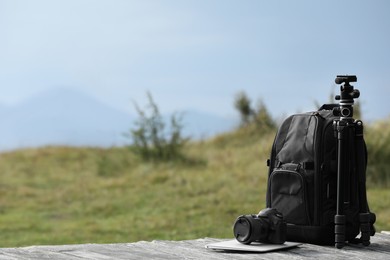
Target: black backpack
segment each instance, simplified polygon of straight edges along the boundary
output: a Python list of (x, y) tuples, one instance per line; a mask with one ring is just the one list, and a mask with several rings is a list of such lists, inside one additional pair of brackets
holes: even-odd
[[(277, 133), (273, 144), (270, 158), (267, 162), (269, 169), (266, 203), (267, 207), (276, 209), (282, 213), (287, 225), (287, 240), (301, 242), (324, 245), (335, 244), (335, 221), (337, 197), (338, 140), (333, 125), (334, 120), (339, 118), (332, 111), (340, 105), (332, 104), (323, 106), (317, 111), (293, 115), (287, 118), (280, 127)], [(344, 206), (345, 222), (345, 241), (354, 242), (360, 242), (356, 238), (360, 231), (366, 233), (365, 244), (369, 243), (369, 237), (375, 234), (373, 224), (375, 220), (375, 214), (369, 212), (366, 195), (365, 175), (367, 156), (366, 146), (362, 134), (360, 140), (353, 142), (355, 147), (348, 150), (348, 160), (352, 170), (345, 178), (344, 192), (345, 200), (350, 202)]]

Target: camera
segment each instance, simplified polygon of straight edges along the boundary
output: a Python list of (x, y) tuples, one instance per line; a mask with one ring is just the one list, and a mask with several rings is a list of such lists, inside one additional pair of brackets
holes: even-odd
[(271, 208), (267, 208), (260, 211), (257, 215), (253, 214), (249, 215), (242, 215), (238, 217), (234, 224), (233, 228), (234, 236), (240, 243), (247, 244), (254, 242), (277, 244), (283, 244), (286, 239), (286, 223), (283, 219), (283, 215), (275, 209)]

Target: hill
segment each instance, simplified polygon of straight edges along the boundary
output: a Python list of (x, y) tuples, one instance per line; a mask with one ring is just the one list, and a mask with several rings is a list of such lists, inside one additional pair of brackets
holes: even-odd
[[(242, 129), (237, 131), (224, 134), (209, 140), (189, 143), (185, 150), (188, 160), (162, 163), (142, 162), (126, 148), (96, 148), (48, 147), (37, 149), (29, 149), (0, 154), (0, 238), (2, 247), (8, 247), (37, 244), (109, 243), (159, 239), (183, 240), (204, 237), (232, 237), (231, 225), (239, 214), (256, 213), (265, 206), (265, 195), (267, 176), (266, 162), (274, 136), (274, 131), (258, 133)], [(371, 208), (378, 215), (377, 230), (390, 230), (390, 190), (371, 183), (368, 195)], [(373, 147), (369, 141), (369, 150)]]
[[(113, 108), (81, 92), (67, 88), (47, 90), (32, 97), (19, 104), (9, 107), (0, 105), (0, 151), (4, 151), (32, 147), (40, 147), (50, 145), (84, 146), (101, 147), (123, 146), (129, 144), (130, 140), (124, 137), (124, 133), (134, 126), (135, 116), (127, 112)], [(197, 111), (189, 110), (183, 113), (184, 134), (195, 139), (205, 138), (231, 129), (236, 122), (234, 118), (225, 118)], [(128, 107), (133, 109), (131, 102)], [(170, 117), (166, 114), (165, 118)]]
[(49, 145), (95, 146), (107, 147), (119, 144), (123, 144), (123, 132), (130, 127), (133, 120), (132, 116), (124, 112), (112, 108), (88, 96), (74, 90), (64, 88), (43, 92), (17, 105), (10, 107), (6, 107), (1, 114), (2, 127), (0, 129), (0, 146), (1, 150), (7, 150), (30, 147), (35, 147)]

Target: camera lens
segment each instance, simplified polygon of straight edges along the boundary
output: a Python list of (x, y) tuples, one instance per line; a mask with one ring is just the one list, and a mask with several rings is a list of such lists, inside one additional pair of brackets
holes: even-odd
[(245, 215), (239, 217), (234, 224), (233, 230), (235, 238), (241, 243), (245, 244), (249, 244), (255, 241), (263, 242), (267, 241), (267, 237), (269, 232), (269, 226), (267, 222), (260, 218), (256, 215)]
[(243, 216), (240, 216), (236, 221), (233, 228), (234, 232), (234, 235), (237, 240), (242, 243), (248, 243), (249, 239), (251, 235), (251, 225), (248, 219)]

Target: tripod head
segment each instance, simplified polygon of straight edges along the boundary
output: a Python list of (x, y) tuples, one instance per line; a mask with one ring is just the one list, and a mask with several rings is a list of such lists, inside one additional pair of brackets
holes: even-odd
[(352, 82), (356, 82), (358, 78), (354, 75), (338, 75), (335, 80), (336, 85), (337, 84), (342, 84), (340, 87), (340, 95), (336, 95), (334, 99), (339, 100), (339, 107), (335, 108), (333, 111), (334, 115), (339, 116), (341, 120), (352, 120), (353, 116), (353, 109), (354, 99), (357, 99), (360, 95), (360, 93), (358, 89), (354, 89), (354, 87), (349, 83)]

